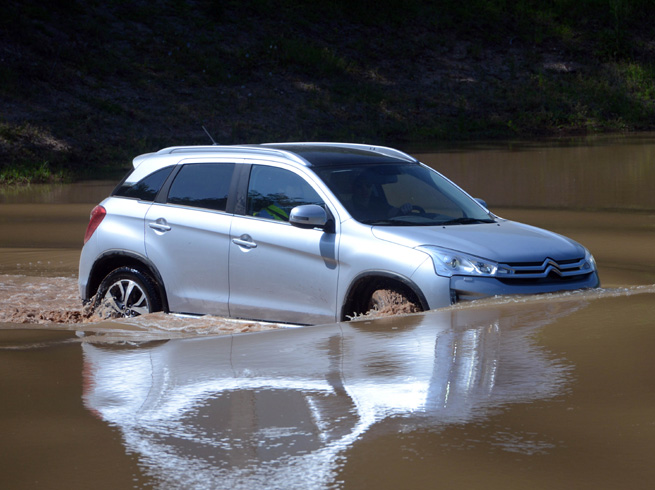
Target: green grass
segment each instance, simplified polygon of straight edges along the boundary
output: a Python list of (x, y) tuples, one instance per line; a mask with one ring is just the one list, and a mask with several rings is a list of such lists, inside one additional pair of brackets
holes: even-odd
[(5, 168), (0, 168), (0, 185), (8, 185), (45, 183), (60, 182), (67, 180), (66, 172), (63, 169), (53, 170), (47, 161), (39, 164), (33, 163), (26, 163), (9, 165)]

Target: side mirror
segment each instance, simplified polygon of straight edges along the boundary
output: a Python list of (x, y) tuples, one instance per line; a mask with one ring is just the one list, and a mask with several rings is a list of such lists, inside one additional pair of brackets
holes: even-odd
[(315, 204), (308, 204), (294, 207), (290, 213), (289, 222), (294, 226), (311, 229), (312, 228), (319, 228), (324, 229), (328, 221), (328, 217), (324, 208)]
[(474, 200), (484, 207), (484, 208), (488, 210), (488, 206), (486, 202), (482, 199), (478, 198), (474, 198)]

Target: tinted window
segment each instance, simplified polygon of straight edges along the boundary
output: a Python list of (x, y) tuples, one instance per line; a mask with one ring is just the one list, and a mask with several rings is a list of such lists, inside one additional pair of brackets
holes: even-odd
[(182, 167), (172, 183), (168, 196), (169, 203), (203, 208), (222, 211), (226, 210), (229, 189), (234, 168), (234, 164), (228, 163), (208, 163), (206, 164), (187, 164)]
[(323, 204), (322, 200), (311, 186), (300, 176), (284, 169), (256, 164), (251, 171), (248, 193), (247, 214), (253, 216), (282, 221), (288, 221), (291, 209), (296, 206), (306, 204)]
[(118, 196), (134, 198), (146, 201), (153, 201), (165, 181), (174, 167), (173, 166), (169, 166), (154, 172), (136, 183), (123, 183), (117, 188), (113, 195)]

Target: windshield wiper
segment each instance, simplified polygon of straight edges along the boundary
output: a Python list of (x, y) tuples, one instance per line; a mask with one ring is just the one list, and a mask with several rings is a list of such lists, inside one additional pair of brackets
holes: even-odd
[(439, 225), (444, 225), (467, 224), (493, 223), (496, 221), (490, 218), (485, 219), (481, 219), (466, 217), (459, 217), (461, 218), (456, 218), (439, 223)]
[(391, 219), (386, 219), (388, 220), (372, 220), (362, 221), (362, 223), (373, 226), (378, 226), (395, 225), (399, 225), (399, 223)]

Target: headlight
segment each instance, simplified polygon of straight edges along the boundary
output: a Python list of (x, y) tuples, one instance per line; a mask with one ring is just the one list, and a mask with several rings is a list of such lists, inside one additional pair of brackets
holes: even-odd
[(596, 270), (596, 262), (593, 256), (589, 251), (585, 249), (585, 262), (582, 267), (587, 270)]
[(478, 257), (451, 250), (428, 246), (421, 246), (416, 248), (429, 254), (433, 261), (435, 271), (438, 275), (448, 277), (455, 275), (490, 277), (494, 277), (510, 272), (499, 268), (497, 263)]

